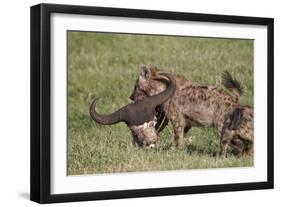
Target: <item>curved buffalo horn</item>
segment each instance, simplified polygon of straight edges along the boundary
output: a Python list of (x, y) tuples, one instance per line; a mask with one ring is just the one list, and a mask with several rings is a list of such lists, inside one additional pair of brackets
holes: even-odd
[[(155, 107), (162, 104), (170, 98), (174, 93), (176, 89), (176, 85), (175, 80), (171, 75), (164, 73), (159, 74), (165, 76), (170, 80), (170, 81), (166, 90), (154, 96), (148, 96), (143, 99), (127, 105), (123, 107), (117, 111), (109, 115), (101, 115), (97, 113), (95, 109), (98, 98), (94, 100), (90, 107), (90, 114), (93, 119), (100, 124), (109, 125), (121, 122), (122, 121), (126, 122), (130, 126), (136, 126), (144, 124), (146, 122), (152, 121), (156, 113)], [(167, 80), (158, 76), (157, 80), (167, 81)]]
[(90, 114), (92, 118), (93, 119), (97, 122), (104, 125), (109, 125), (118, 123), (122, 121), (123, 121), (122, 116), (122, 114), (123, 108), (111, 114), (107, 115), (102, 115), (97, 113), (95, 109), (96, 108), (96, 104), (99, 98), (96, 98), (92, 103), (90, 107)]
[(169, 83), (165, 78), (158, 77), (153, 79), (158, 80), (159, 80), (167, 83), (168, 85), (166, 90), (156, 95), (145, 98), (150, 102), (151, 105), (155, 106), (155, 107), (160, 105), (167, 101), (175, 92), (176, 88), (176, 82), (173, 76), (167, 73), (160, 73), (159, 75), (165, 76), (165, 77), (169, 79)]

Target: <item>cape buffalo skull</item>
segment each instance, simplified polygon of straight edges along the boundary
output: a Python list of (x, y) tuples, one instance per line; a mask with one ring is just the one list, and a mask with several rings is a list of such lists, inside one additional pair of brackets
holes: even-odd
[(162, 73), (155, 79), (165, 82), (167, 86), (166, 90), (156, 95), (152, 96), (148, 96), (144, 95), (141, 99), (136, 100), (136, 101), (125, 106), (113, 113), (108, 115), (103, 115), (96, 112), (96, 106), (98, 98), (93, 101), (90, 107), (90, 114), (93, 120), (94, 120), (98, 123), (105, 125), (110, 125), (115, 124), (121, 122), (125, 122), (131, 130), (134, 137), (134, 141), (140, 146), (144, 146), (146, 147), (151, 146), (155, 144), (158, 138), (158, 133), (155, 128), (156, 122), (155, 118), (156, 114), (156, 108), (166, 102), (175, 93), (176, 87), (176, 83), (174, 77), (166, 73)]

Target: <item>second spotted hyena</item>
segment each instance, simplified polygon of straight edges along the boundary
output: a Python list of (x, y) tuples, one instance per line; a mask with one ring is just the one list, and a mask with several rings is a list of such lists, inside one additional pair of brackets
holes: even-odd
[(253, 149), (254, 139), (254, 112), (252, 107), (248, 106), (240, 106), (242, 107), (238, 107), (226, 118), (221, 134), (221, 142), (223, 143), (221, 151), (221, 156), (225, 156), (228, 145), (233, 145), (238, 155), (240, 155), (244, 152), (249, 156), (253, 157), (253, 153), (254, 147)]
[[(239, 98), (243, 92), (239, 82), (231, 77), (229, 73), (225, 72), (223, 76), (223, 85), (233, 92), (234, 96), (222, 89), (215, 86), (207, 86), (195, 84), (181, 75), (174, 75), (176, 82), (176, 91), (174, 95), (163, 104), (163, 110), (165, 111), (166, 115), (173, 127), (176, 146), (180, 146), (182, 143), (184, 134), (188, 132), (191, 127), (215, 127), (221, 135), (225, 121), (234, 111), (237, 107), (240, 107)], [(142, 66), (140, 75), (136, 82), (135, 89), (130, 98), (134, 101), (136, 91), (141, 90), (147, 94), (145, 95), (152, 96), (166, 89), (165, 83), (155, 80), (161, 70), (153, 66)], [(221, 153), (225, 148), (226, 142), (221, 141)], [(238, 142), (240, 141), (235, 139), (233, 140)]]

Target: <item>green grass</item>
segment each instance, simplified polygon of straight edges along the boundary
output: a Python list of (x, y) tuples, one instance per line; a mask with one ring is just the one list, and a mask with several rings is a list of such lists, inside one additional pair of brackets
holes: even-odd
[(245, 92), (241, 100), (242, 104), (253, 105), (253, 40), (218, 39), (162, 36), (134, 35), (82, 32), (68, 32), (68, 175), (103, 173), (170, 170), (252, 166), (254, 162), (246, 157), (236, 158), (230, 151), (228, 158), (224, 159), (217, 157), (219, 150), (219, 139), (215, 130), (208, 128), (192, 128), (185, 138), (185, 146), (179, 150), (169, 146), (173, 143), (172, 136), (172, 129), (170, 125), (160, 134), (161, 139), (160, 143), (155, 149), (149, 150), (140, 149), (132, 144), (132, 136), (130, 131), (124, 123), (108, 126), (103, 126), (92, 121), (88, 113), (90, 104), (95, 97), (101, 97), (96, 108), (101, 113), (110, 113), (129, 103), (129, 98), (139, 73), (140, 64), (153, 64), (167, 71), (183, 75), (194, 82), (207, 85), (215, 85), (221, 87), (221, 74), (225, 69), (235, 76), (243, 85)]

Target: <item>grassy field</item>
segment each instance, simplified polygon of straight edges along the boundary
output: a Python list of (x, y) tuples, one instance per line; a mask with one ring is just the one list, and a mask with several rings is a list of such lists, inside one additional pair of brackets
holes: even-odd
[(160, 143), (155, 149), (149, 150), (140, 149), (132, 144), (132, 135), (127, 126), (123, 123), (111, 126), (102, 126), (91, 120), (88, 112), (90, 104), (95, 97), (101, 97), (97, 107), (99, 113), (110, 113), (127, 104), (135, 82), (138, 76), (140, 64), (153, 64), (169, 72), (182, 74), (193, 81), (201, 84), (221, 86), (221, 74), (225, 69), (235, 76), (243, 85), (245, 92), (241, 100), (242, 104), (253, 105), (253, 40), (212, 39), (208, 38), (173, 37), (164, 36), (132, 35), (101, 33), (79, 32), (68, 32), (68, 175), (103, 173), (152, 171), (207, 168), (252, 166), (254, 162), (246, 157), (237, 158), (230, 152), (225, 160), (216, 156), (219, 151), (219, 139), (215, 130), (208, 128), (192, 128), (185, 138), (185, 146), (181, 149), (169, 147), (172, 142), (172, 129), (170, 125), (160, 134), (161, 139)]

